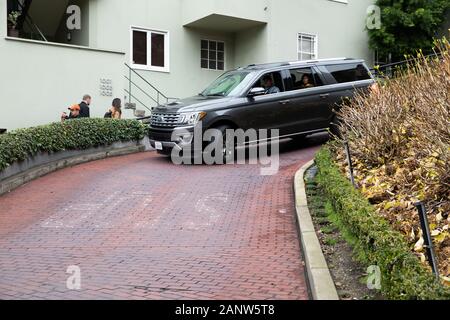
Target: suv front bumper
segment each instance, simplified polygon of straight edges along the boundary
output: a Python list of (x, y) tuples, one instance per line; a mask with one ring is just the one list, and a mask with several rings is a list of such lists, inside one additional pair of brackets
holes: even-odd
[(169, 129), (164, 129), (149, 127), (149, 138), (151, 146), (156, 149), (158, 153), (166, 155), (170, 155), (175, 147), (179, 150), (186, 149), (190, 149), (194, 153), (199, 151), (202, 152), (201, 148), (198, 150), (195, 149), (194, 136), (194, 127), (188, 127)]

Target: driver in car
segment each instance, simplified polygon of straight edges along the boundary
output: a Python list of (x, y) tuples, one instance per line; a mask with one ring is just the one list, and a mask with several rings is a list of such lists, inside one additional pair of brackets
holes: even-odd
[(276, 86), (274, 85), (272, 77), (270, 75), (266, 75), (263, 79), (264, 87), (266, 90), (266, 94), (270, 94), (279, 93), (280, 91), (280, 89)]

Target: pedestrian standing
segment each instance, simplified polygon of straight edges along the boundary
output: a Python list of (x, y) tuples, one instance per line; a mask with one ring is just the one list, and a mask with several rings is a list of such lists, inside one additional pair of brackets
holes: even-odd
[(83, 96), (83, 101), (79, 104), (80, 108), (80, 118), (90, 118), (90, 107), (92, 100), (91, 96), (87, 94)]

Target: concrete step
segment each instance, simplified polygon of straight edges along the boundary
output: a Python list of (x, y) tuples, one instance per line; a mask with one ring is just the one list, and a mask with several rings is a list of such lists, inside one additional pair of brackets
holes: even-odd
[(136, 109), (136, 103), (125, 103), (125, 109), (137, 110)]
[(135, 110), (134, 112), (134, 116), (139, 118), (140, 117), (145, 117), (146, 111), (144, 110)]

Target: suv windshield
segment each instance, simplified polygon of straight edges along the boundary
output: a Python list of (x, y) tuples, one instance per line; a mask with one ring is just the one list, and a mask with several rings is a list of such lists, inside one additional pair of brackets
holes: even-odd
[(232, 96), (238, 94), (246, 84), (247, 84), (250, 72), (236, 71), (232, 71), (226, 73), (221, 76), (211, 84), (208, 88), (203, 91), (200, 95), (205, 96), (216, 96), (221, 97)]

